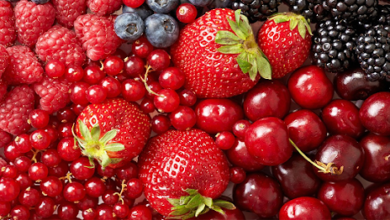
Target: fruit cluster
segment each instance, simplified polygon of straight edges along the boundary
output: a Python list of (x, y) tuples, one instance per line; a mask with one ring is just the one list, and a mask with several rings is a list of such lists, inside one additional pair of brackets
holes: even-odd
[[(390, 115), (390, 16), (390, 7), (375, 0), (287, 0), (291, 12), (276, 13), (281, 1), (255, 0), (76, 0), (0, 0), (0, 219), (133, 219), (141, 220), (164, 219), (220, 219), (239, 220), (247, 218), (312, 219), (390, 219), (390, 214)], [(254, 33), (251, 23), (265, 20), (258, 32)], [(309, 22), (317, 22), (317, 28), (312, 31)], [(312, 64), (304, 65), (306, 60), (313, 60)]]

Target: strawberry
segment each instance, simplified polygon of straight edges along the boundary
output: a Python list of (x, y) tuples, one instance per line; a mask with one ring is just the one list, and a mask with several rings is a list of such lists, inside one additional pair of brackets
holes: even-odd
[(130, 103), (122, 99), (119, 98), (115, 99), (109, 99), (100, 104), (92, 104), (86, 107), (78, 117), (75, 128), (75, 133), (74, 135), (82, 150), (84, 155), (88, 156), (91, 160), (95, 159), (104, 167), (109, 166), (115, 168), (123, 165), (137, 156), (142, 150), (148, 139), (151, 132), (151, 122), (150, 117), (142, 112), (136, 104)]
[(308, 22), (303, 16), (292, 13), (280, 13), (269, 18), (260, 29), (258, 35), (258, 42), (261, 49), (267, 57), (272, 67), (272, 78), (280, 78), (292, 72), (302, 65), (309, 55), (312, 41), (311, 38), (312, 33)]
[(144, 193), (147, 199), (153, 208), (161, 214), (167, 216), (174, 218), (189, 218), (203, 213), (211, 209), (222, 212), (221, 207), (231, 209), (236, 208), (232, 204), (218, 200), (212, 201), (221, 195), (226, 188), (229, 181), (229, 170), (228, 163), (223, 153), (215, 144), (213, 140), (208, 134), (201, 130), (193, 129), (194, 130), (184, 131), (171, 130), (150, 139), (141, 154), (138, 160), (139, 172), (139, 177), (144, 185)]
[(268, 62), (256, 43), (252, 30), (245, 15), (240, 15), (240, 10), (235, 11), (228, 9), (215, 9), (208, 12), (190, 24), (187, 25), (181, 30), (178, 41), (172, 46), (170, 54), (174, 63), (186, 76), (185, 87), (195, 92), (198, 97), (205, 98), (220, 98), (229, 97), (241, 94), (247, 91), (255, 85), (261, 77), (256, 74), (260, 73), (263, 78), (269, 79), (271, 74), (271, 70)]
[(16, 40), (15, 19), (13, 9), (11, 3), (8, 2), (4, 0), (0, 0), (0, 44), (2, 44), (6, 46), (11, 46), (14, 42)]

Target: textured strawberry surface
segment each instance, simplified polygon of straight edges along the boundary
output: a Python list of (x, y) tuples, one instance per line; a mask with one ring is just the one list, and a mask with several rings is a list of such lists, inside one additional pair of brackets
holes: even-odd
[(77, 17), (85, 13), (86, 9), (86, 0), (52, 0), (52, 3), (56, 11), (56, 18), (58, 22), (59, 23), (68, 28), (72, 28)]
[(16, 39), (15, 21), (14, 14), (12, 7), (12, 5), (8, 2), (4, 0), (0, 0), (0, 44), (2, 44), (8, 46), (12, 45)]
[(94, 13), (98, 15), (106, 15), (111, 14), (116, 11), (120, 9), (122, 4), (122, 0), (87, 0), (87, 4), (89, 9)]

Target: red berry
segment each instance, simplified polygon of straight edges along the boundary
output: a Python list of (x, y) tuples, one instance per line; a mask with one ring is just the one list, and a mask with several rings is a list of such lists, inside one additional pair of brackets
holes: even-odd
[(230, 181), (234, 183), (234, 184), (238, 184), (242, 183), (245, 179), (246, 177), (246, 173), (244, 169), (240, 167), (234, 167), (230, 168)]
[(174, 90), (168, 89), (162, 89), (156, 94), (159, 94), (155, 96), (153, 101), (156, 108), (161, 112), (171, 112), (175, 110), (179, 105), (180, 103), (180, 99), (178, 95)]
[(223, 150), (227, 150), (231, 148), (234, 144), (236, 139), (235, 140), (235, 136), (232, 133), (227, 131), (224, 131), (216, 135), (215, 143), (217, 146), (218, 147)]
[(35, 109), (29, 113), (29, 121), (30, 125), (34, 127), (34, 128), (41, 129), (45, 128), (48, 125), (50, 117), (48, 113), (48, 112), (45, 111), (40, 109)]
[(122, 72), (124, 66), (124, 62), (123, 61), (120, 57), (112, 55), (109, 55), (105, 60), (103, 66), (105, 72), (109, 75), (113, 76), (117, 75)]
[(140, 109), (145, 113), (147, 114), (151, 113), (155, 111), (155, 107), (152, 100), (148, 99), (149, 98), (144, 98), (141, 103), (140, 105)]
[(165, 50), (161, 49), (157, 49), (155, 50), (154, 50), (148, 55), (147, 60), (148, 65), (154, 70), (157, 71), (165, 69), (170, 65), (170, 57), (168, 53)]
[(109, 205), (113, 205), (119, 201), (119, 195), (115, 193), (117, 192), (113, 190), (106, 190), (106, 192), (102, 195), (102, 199), (105, 204)]
[(28, 187), (31, 187), (33, 184), (32, 180), (29, 178), (27, 173), (21, 173), (15, 178), (15, 182), (16, 182), (20, 185), (20, 189), (24, 189)]
[(126, 204), (118, 203), (113, 206), (113, 211), (116, 216), (120, 218), (125, 218), (130, 213), (130, 209), (128, 205)]
[(245, 137), (246, 130), (248, 129), (251, 124), (248, 120), (239, 120), (233, 125), (232, 130), (234, 134), (239, 140), (244, 141)]
[(63, 188), (63, 184), (61, 180), (57, 177), (53, 176), (50, 176), (46, 178), (40, 183), (40, 189), (41, 189), (43, 194), (48, 196), (51, 197), (55, 197), (61, 194)]
[(92, 177), (95, 171), (94, 164), (90, 162), (90, 160), (86, 157), (81, 157), (72, 162), (72, 163), (70, 166), (70, 170), (72, 174), (75, 178), (79, 180), (83, 180), (88, 179)]
[(84, 74), (83, 81), (87, 83), (92, 85), (95, 84), (99, 83), (105, 76), (106, 75), (99, 67), (92, 65), (90, 65), (85, 68), (84, 69)]
[[(162, 88), (160, 84), (158, 82), (154, 81), (149, 83), (148, 82), (149, 89), (154, 92), (157, 93), (161, 90), (162, 90)], [(153, 100), (156, 95), (148, 92), (146, 94), (146, 98)]]
[(129, 180), (133, 178), (137, 178), (138, 174), (138, 168), (136, 164), (132, 162), (129, 162), (129, 163), (122, 167), (116, 169), (115, 171), (118, 179), (122, 181), (125, 180)]
[(82, 215), (85, 220), (93, 220), (97, 219), (98, 215), (97, 211), (95, 210), (97, 209), (90, 208), (89, 209), (83, 210)]
[(133, 101), (137, 101), (141, 99), (145, 96), (146, 92), (146, 91), (145, 87), (143, 83), (139, 81), (131, 79), (128, 79), (124, 81), (123, 80), (121, 88), (122, 94), (122, 95), (125, 99), (126, 100), (130, 102)]
[(184, 106), (192, 106), (196, 103), (197, 99), (196, 95), (192, 90), (184, 89), (180, 91), (179, 90), (178, 94), (180, 98), (180, 104)]
[(47, 133), (43, 130), (36, 130), (30, 134), (30, 142), (32, 147), (38, 150), (42, 150), (48, 148), (51, 142), (49, 134)]
[(71, 89), (71, 93), (70, 98), (72, 102), (76, 104), (85, 105), (89, 104), (89, 102), (86, 96), (86, 92), (90, 85), (84, 82), (76, 82), (78, 83), (74, 83)]
[(97, 104), (101, 103), (106, 99), (107, 95), (107, 93), (105, 89), (100, 85), (93, 85), (89, 87), (86, 92), (86, 96), (88, 101), (93, 104)]
[(49, 167), (49, 175), (52, 176), (59, 177), (63, 177), (67, 174), (69, 170), (69, 166), (67, 162), (63, 161), (61, 161), (60, 164), (54, 167)]
[(76, 219), (77, 216), (79, 211), (78, 207), (75, 204), (67, 202), (62, 202), (64, 203), (61, 203), (57, 210), (58, 214), (58, 218), (59, 217), (62, 219)]
[[(310, 197), (301, 197), (294, 199), (287, 202), (282, 206), (279, 212), (279, 220), (312, 219), (331, 219), (331, 214), (328, 208), (323, 202), (318, 199)], [(293, 212), (290, 210), (294, 210)]]
[[(144, 35), (137, 39), (132, 45), (132, 50), (131, 50), (135, 56), (142, 58), (147, 58), (149, 54), (153, 51), (154, 48), (147, 39)], [(132, 1), (138, 1), (136, 0), (129, 0)], [(137, 2), (142, 2), (143, 0), (139, 1)]]
[(106, 189), (105, 183), (100, 179), (96, 177), (94, 177), (90, 179), (84, 184), (86, 191), (87, 195), (91, 196), (92, 197), (97, 198), (101, 196), (105, 193)]
[(98, 198), (93, 198), (87, 195), (88, 196), (86, 196), (81, 200), (77, 204), (77, 205), (79, 209), (84, 211), (85, 210), (92, 208), (96, 208), (98, 204)]
[(67, 107), (66, 108), (60, 109), (57, 113), (57, 119), (62, 123), (74, 122), (76, 118), (76, 114), (70, 109), (72, 108)]
[(59, 137), (61, 138), (68, 137), (73, 137), (72, 131), (73, 123), (71, 122), (67, 122), (69, 123), (63, 123), (59, 125), (57, 129)]
[(81, 156), (81, 152), (80, 148), (76, 145), (75, 144), (74, 138), (70, 137), (65, 137), (67, 138), (64, 138), (58, 143), (57, 150), (61, 158), (66, 161), (73, 161), (80, 157)]
[(107, 96), (107, 98), (113, 98), (118, 96), (121, 92), (121, 83), (116, 79), (112, 77), (105, 77), (104, 79), (100, 81), (100, 85), (105, 89)]
[(170, 121), (174, 128), (176, 128), (178, 130), (187, 130), (195, 126), (196, 122), (196, 115), (194, 111), (194, 110), (189, 107), (185, 106), (180, 106), (174, 110), (169, 116)]
[(151, 123), (152, 123), (152, 129), (155, 133), (159, 134), (163, 133), (169, 129), (171, 125), (170, 119), (166, 116), (161, 114), (159, 115), (154, 116)]
[(14, 146), (16, 147), (17, 151), (21, 153), (25, 153), (29, 152), (32, 148), (31, 144), (30, 143), (30, 135), (26, 134), (21, 134), (15, 138)]
[(76, 82), (82, 80), (84, 76), (84, 71), (82, 67), (80, 66), (72, 66), (67, 68), (65, 74), (65, 78), (70, 82)]
[(6, 178), (11, 178), (13, 179), (17, 177), (18, 173), (18, 169), (13, 165), (7, 165), (1, 168), (2, 174), (3, 177)]
[(190, 23), (194, 21), (197, 15), (197, 10), (195, 6), (189, 3), (184, 3), (177, 7), (176, 12), (176, 16), (179, 21), (183, 23)]
[(11, 142), (11, 143), (7, 145), (4, 149), (4, 155), (9, 161), (13, 161), (18, 157), (22, 155), (22, 153), (19, 153), (17, 149), (17, 147), (16, 147), (14, 142)]
[(99, 215), (99, 219), (108, 219), (106, 220), (111, 219), (115, 219), (115, 217), (112, 207), (106, 204), (102, 204), (98, 206), (96, 210), (97, 212), (98, 217)]
[(30, 217), (30, 209), (23, 205), (16, 205), (16, 206), (12, 208), (10, 215), (11, 219), (29, 219)]
[(139, 77), (140, 75), (144, 75), (146, 70), (145, 67), (145, 62), (140, 58), (136, 56), (130, 56), (132, 57), (128, 57), (125, 62), (124, 67), (125, 72), (124, 73), (129, 77), (136, 78), (134, 77)]
[(107, 168), (106, 166), (104, 170), (101, 165), (98, 162), (97, 167), (97, 173), (102, 177), (109, 178), (114, 176), (115, 174), (115, 169), (107, 166)]
[(147, 207), (144, 205), (139, 205), (132, 207), (129, 212), (128, 218), (126, 219), (131, 220), (151, 220), (153, 216), (152, 213), (151, 209)]
[(11, 209), (11, 204), (7, 202), (1, 201), (0, 202), (0, 216), (4, 216), (8, 215)]
[(37, 215), (43, 218), (47, 218), (51, 217), (56, 209), (56, 204), (54, 200), (52, 198), (48, 197), (43, 197), (35, 208), (36, 212)]
[(18, 182), (10, 178), (1, 178), (0, 181), (0, 197), (2, 202), (10, 202), (16, 199), (19, 194), (20, 190), (20, 186)]
[(14, 165), (19, 172), (27, 172), (31, 164), (31, 160), (28, 157), (24, 156), (21, 156), (17, 157), (14, 161)]
[(131, 178), (133, 179), (128, 180), (126, 186), (126, 194), (125, 194), (127, 198), (134, 199), (138, 198), (142, 194), (143, 190), (143, 186), (142, 181), (136, 178)]
[(56, 78), (61, 77), (65, 74), (66, 69), (65, 64), (57, 60), (52, 60), (48, 62), (47, 63), (45, 67), (45, 71), (48, 76), (52, 78)]
[(25, 206), (29, 207), (33, 207), (37, 205), (39, 203), (40, 199), (40, 193), (38, 190), (29, 187), (21, 191), (18, 198), (19, 203)]
[(70, 202), (74, 202), (79, 201), (85, 197), (86, 193), (84, 186), (81, 183), (77, 182), (73, 182), (71, 183), (67, 183), (64, 188), (63, 193), (64, 198), (68, 201)]
[(38, 162), (31, 165), (28, 171), (29, 178), (34, 181), (42, 180), (46, 178), (48, 175), (48, 171), (49, 173), (47, 166), (40, 162)]
[(181, 72), (179, 68), (175, 67), (171, 67), (164, 69), (160, 75), (159, 76), (159, 82), (162, 87), (166, 89), (171, 89), (176, 90), (180, 88), (184, 85), (185, 81), (185, 75)]

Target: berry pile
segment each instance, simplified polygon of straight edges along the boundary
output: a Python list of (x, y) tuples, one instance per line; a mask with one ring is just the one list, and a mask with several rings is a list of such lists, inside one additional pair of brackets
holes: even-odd
[[(0, 219), (143, 219), (256, 219), (390, 219), (389, 173), (390, 165), (390, 7), (377, 0), (289, 0), (284, 2), (276, 0), (27, 0), (0, 0)], [(288, 4), (290, 12), (276, 13), (280, 4)], [(318, 23), (313, 31), (310, 22)]]

